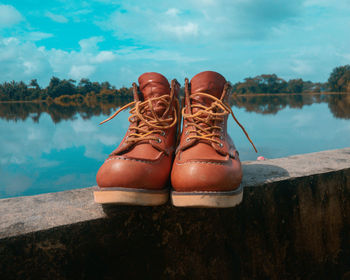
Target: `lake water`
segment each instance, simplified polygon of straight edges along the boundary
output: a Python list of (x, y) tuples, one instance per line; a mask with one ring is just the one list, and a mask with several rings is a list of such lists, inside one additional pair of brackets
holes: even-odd
[[(122, 104), (107, 104), (92, 107), (85, 104), (77, 106), (63, 106), (55, 104), (9, 104), (1, 103), (0, 111), (0, 198), (59, 191), (95, 185), (95, 176), (98, 169), (110, 152), (116, 148), (128, 127), (128, 112), (124, 111), (111, 121), (101, 126), (97, 125)], [(298, 154), (348, 147), (350, 146), (350, 95), (309, 95), (234, 97), (230, 100), (234, 112), (239, 121), (243, 124), (259, 151), (257, 155), (240, 129), (230, 117), (228, 129), (241, 155), (241, 160), (255, 160), (259, 155), (269, 158), (275, 158)]]

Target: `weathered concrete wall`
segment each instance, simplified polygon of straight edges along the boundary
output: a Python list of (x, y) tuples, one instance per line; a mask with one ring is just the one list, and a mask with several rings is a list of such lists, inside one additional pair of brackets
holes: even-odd
[(350, 148), (260, 162), (244, 162), (245, 178), (244, 202), (237, 207), (230, 209), (181, 209), (167, 205), (159, 207), (100, 206), (93, 203), (91, 188), (27, 197), (23, 197), (0, 200), (0, 279), (122, 279), (126, 278), (151, 279), (350, 279)]

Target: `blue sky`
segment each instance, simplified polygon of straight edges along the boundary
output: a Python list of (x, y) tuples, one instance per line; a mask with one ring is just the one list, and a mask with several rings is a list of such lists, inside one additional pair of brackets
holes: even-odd
[(197, 73), (206, 70), (218, 71), (233, 83), (246, 77), (262, 74), (274, 73), (286, 79), (297, 78), (325, 82), (334, 67), (350, 63), (350, 0), (224, 0), (152, 1), (148, 0), (138, 1), (95, 0), (89, 1), (61, 0), (41, 1), (37, 0), (7, 1), (0, 0), (0, 82), (12, 80), (23, 80), (27, 82), (36, 77), (41, 85), (46, 86), (51, 76), (76, 79), (84, 77), (99, 81), (109, 81), (118, 87), (130, 85), (143, 72), (154, 71), (162, 73), (169, 79), (176, 78), (182, 82), (185, 76), (190, 78)]

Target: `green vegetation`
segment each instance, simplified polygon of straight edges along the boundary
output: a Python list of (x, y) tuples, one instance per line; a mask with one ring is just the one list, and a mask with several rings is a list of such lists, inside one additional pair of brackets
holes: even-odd
[[(75, 105), (84, 104), (88, 106), (94, 106), (94, 104), (117, 102), (119, 100), (131, 100), (133, 96), (132, 89), (124, 87), (117, 89), (108, 82), (92, 82), (88, 79), (81, 79), (78, 84), (75, 80), (60, 79), (56, 77), (52, 77), (47, 88), (41, 88), (35, 78), (28, 85), (22, 81), (18, 82), (13, 81), (0, 84), (0, 101), (43, 101), (64, 105)], [(254, 77), (245, 78), (243, 82), (238, 82), (233, 85), (233, 92), (238, 94), (261, 93), (302, 93), (332, 91), (333, 92), (350, 92), (350, 65), (347, 65), (334, 68), (329, 78), (327, 83), (314, 83), (310, 81), (304, 81), (301, 79), (293, 79), (286, 81), (274, 74), (265, 74)]]
[(350, 92), (350, 65), (344, 65), (346, 66), (342, 66), (334, 68), (328, 80), (328, 83), (331, 91), (340, 92)]
[(329, 77), (328, 82), (324, 83), (314, 83), (310, 81), (304, 81), (301, 79), (292, 79), (287, 82), (281, 78), (274, 74), (268, 75), (261, 75), (251, 78), (245, 78), (243, 82), (239, 82), (233, 85), (233, 91), (240, 94), (253, 93), (299, 93), (322, 92), (326, 91), (337, 92), (350, 92), (350, 65), (347, 65), (334, 68)]
[(46, 101), (50, 103), (54, 102), (57, 103), (67, 103), (78, 104), (85, 103), (90, 104), (97, 103), (112, 102), (118, 99), (128, 99), (132, 98), (132, 88), (126, 88), (124, 87), (117, 89), (108, 82), (104, 82), (100, 83), (96, 82), (92, 82), (88, 79), (81, 79), (77, 85), (75, 80), (61, 80), (56, 77), (52, 77), (49, 84), (46, 88), (41, 88), (36, 79), (32, 80), (27, 86), (24, 82), (5, 82), (0, 85), (0, 101)]
[(304, 81), (301, 79), (292, 79), (288, 81), (288, 82), (274, 74), (265, 74), (250, 78), (245, 78), (243, 82), (239, 82), (233, 85), (233, 91), (238, 94), (255, 93), (297, 93), (316, 92), (325, 91), (329, 89), (327, 83), (314, 83), (310, 81)]

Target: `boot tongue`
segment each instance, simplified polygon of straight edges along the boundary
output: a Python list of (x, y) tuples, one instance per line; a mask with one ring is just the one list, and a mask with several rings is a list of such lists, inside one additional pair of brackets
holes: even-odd
[[(198, 93), (205, 93), (213, 96), (220, 99), (226, 82), (225, 78), (217, 72), (210, 71), (206, 71), (198, 74), (192, 78), (191, 82), (191, 95)], [(200, 104), (204, 106), (209, 107), (213, 101), (213, 99), (203, 96), (199, 95), (195, 95), (191, 100), (191, 104)], [(192, 107), (192, 112), (193, 114), (201, 110), (200, 108)], [(208, 124), (204, 123), (200, 123), (199, 125), (204, 128), (208, 128)], [(201, 118), (205, 118), (209, 116), (205, 113), (200, 115)], [(212, 145), (212, 143), (206, 143), (207, 144)]]
[(138, 78), (139, 86), (144, 101), (150, 98), (157, 97), (164, 95), (169, 95), (170, 93), (170, 85), (167, 79), (162, 75), (158, 73), (153, 72), (149, 72), (143, 74)]
[[(141, 91), (142, 101), (145, 101), (151, 98), (170, 94), (170, 85), (167, 79), (162, 75), (158, 73), (154, 72), (149, 72), (141, 75), (138, 79), (140, 91)], [(152, 104), (155, 112), (159, 117), (163, 114), (166, 108), (161, 102), (157, 101), (153, 101)]]
[[(219, 99), (220, 99), (226, 82), (225, 78), (217, 72), (210, 71), (206, 71), (198, 74), (192, 78), (191, 82), (191, 95), (195, 93), (206, 93), (211, 95)], [(202, 96), (195, 96), (192, 100), (193, 104), (201, 104), (205, 106), (210, 106), (213, 100), (209, 98)]]

